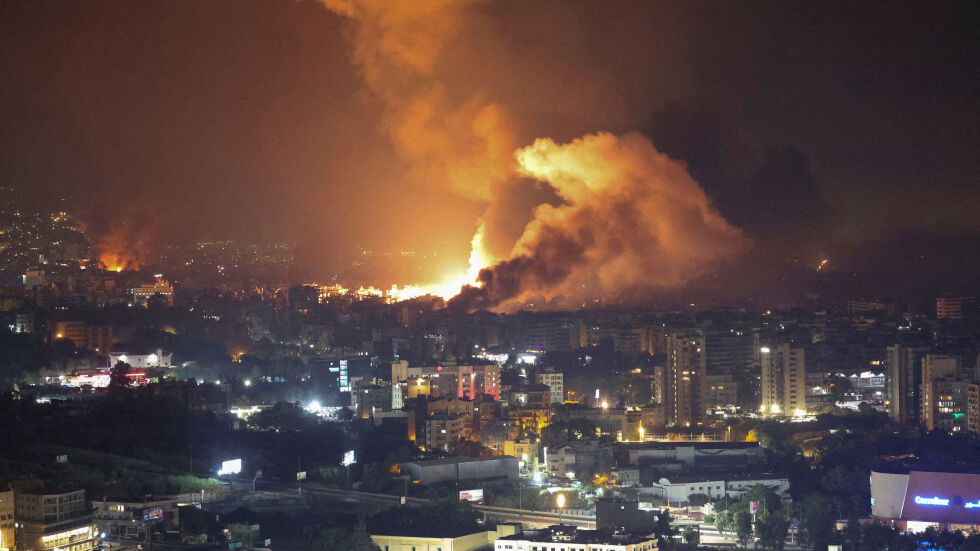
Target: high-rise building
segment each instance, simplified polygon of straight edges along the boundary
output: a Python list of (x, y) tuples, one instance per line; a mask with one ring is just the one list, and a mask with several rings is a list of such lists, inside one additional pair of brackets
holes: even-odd
[(670, 331), (667, 344), (668, 356), (666, 404), (666, 424), (678, 427), (692, 427), (704, 422), (707, 410), (706, 369), (706, 353), (703, 333), (696, 329)]
[(934, 379), (930, 383), (931, 399), (929, 409), (923, 408), (923, 415), (922, 422), (927, 431), (940, 430), (948, 433), (964, 431), (968, 430), (969, 389), (970, 381), (963, 377), (953, 376)]
[[(920, 386), (920, 422), (928, 430), (934, 430), (938, 427), (937, 422), (947, 414), (955, 413), (953, 409), (963, 409), (958, 413), (963, 413), (965, 418), (965, 387), (961, 389), (949, 383), (958, 378), (959, 362), (956, 357), (939, 354), (926, 354), (922, 360), (922, 382)], [(963, 404), (949, 404), (960, 400)]]
[(939, 297), (936, 299), (937, 319), (951, 319), (958, 320), (964, 318), (965, 309), (969, 307), (970, 303), (974, 301), (973, 297), (967, 297), (958, 296), (954, 297)]
[(909, 347), (898, 344), (886, 347), (887, 376), (886, 381), (889, 416), (893, 422), (903, 424), (918, 424), (920, 417), (920, 389), (922, 382), (922, 359), (929, 350), (925, 348)]
[(761, 355), (762, 377), (761, 382), (762, 396), (761, 411), (766, 415), (803, 415), (806, 411), (806, 379), (804, 349), (791, 347), (789, 343), (760, 348)]
[(980, 436), (980, 383), (976, 382), (972, 382), (967, 387), (967, 410), (966, 414), (967, 424), (967, 430), (975, 436)]
[(551, 391), (551, 403), (564, 403), (565, 400), (563, 378), (563, 373), (557, 372), (552, 368), (551, 368), (537, 374), (537, 382), (548, 386)]

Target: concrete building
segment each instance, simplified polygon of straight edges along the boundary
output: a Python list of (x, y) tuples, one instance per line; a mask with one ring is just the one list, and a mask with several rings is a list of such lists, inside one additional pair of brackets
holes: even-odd
[(706, 375), (707, 401), (708, 408), (716, 410), (726, 409), (730, 409), (737, 406), (737, 383), (731, 374)]
[[(959, 368), (958, 359), (952, 356), (937, 354), (926, 354), (922, 360), (922, 381), (920, 387), (920, 423), (929, 430), (934, 430), (938, 413), (950, 413), (941, 411), (938, 409), (948, 407), (936, 405), (940, 397), (948, 394), (937, 394), (938, 389), (934, 383), (941, 379), (951, 379), (957, 376)], [(941, 400), (948, 401), (951, 399)]]
[(787, 343), (760, 348), (762, 372), (761, 382), (762, 396), (761, 410), (766, 416), (800, 416), (806, 413), (806, 376), (803, 348), (793, 348)]
[(123, 352), (112, 353), (108, 355), (109, 359), (109, 367), (115, 366), (116, 362), (122, 362), (128, 364), (135, 369), (158, 368), (172, 368), (172, 353), (163, 354), (162, 349), (157, 349), (156, 352), (148, 354), (130, 354)]
[(887, 404), (890, 418), (892, 422), (902, 424), (918, 424), (921, 415), (920, 404), (920, 393), (922, 382), (922, 359), (928, 353), (928, 349), (920, 347), (908, 347), (898, 344), (886, 347), (886, 370)]
[(51, 551), (68, 549), (72, 551), (88, 551), (96, 548), (98, 541), (98, 533), (87, 504), (84, 489), (72, 492), (52, 493), (16, 492), (15, 499), (17, 530), (17, 549), (31, 551)]
[(447, 414), (443, 413), (434, 415), (425, 419), (425, 446), (427, 450), (433, 450), (440, 449), (448, 452), (450, 443), (455, 442), (468, 435), (466, 416), (454, 414)]
[(0, 551), (12, 551), (15, 547), (15, 495), (13, 490), (0, 492)]
[(974, 468), (959, 466), (942, 467), (920, 466), (910, 466), (892, 463), (883, 465), (871, 472), (871, 517), (903, 531), (920, 532), (931, 526), (937, 526), (942, 530), (973, 532), (980, 530), (980, 517), (977, 513), (980, 503), (980, 473)]
[(583, 530), (573, 526), (557, 525), (543, 529), (525, 530), (520, 533), (497, 539), (495, 543), (494, 551), (655, 551), (659, 548), (657, 538), (651, 534), (635, 533), (611, 530)]
[(698, 330), (681, 330), (668, 334), (667, 353), (666, 424), (678, 427), (693, 427), (703, 423), (706, 417), (707, 408), (706, 371), (706, 354), (703, 334)]
[(174, 287), (165, 279), (159, 277), (152, 283), (143, 285), (132, 289), (133, 301), (145, 307), (153, 296), (159, 296), (167, 306), (173, 306), (174, 296)]
[(691, 495), (700, 494), (706, 495), (712, 499), (718, 499), (726, 497), (733, 499), (739, 499), (749, 490), (758, 485), (762, 485), (772, 489), (780, 496), (789, 490), (789, 480), (786, 476), (770, 474), (752, 474), (754, 475), (709, 477), (703, 476), (673, 476), (661, 478), (649, 487), (639, 489), (641, 495), (648, 495), (667, 500), (672, 503), (683, 503), (688, 502)]
[(966, 415), (967, 423), (967, 430), (975, 436), (980, 436), (980, 383), (972, 382), (967, 387), (967, 411)]
[(371, 534), (372, 541), (383, 551), (482, 551), (492, 546), (497, 539), (515, 534), (519, 526), (512, 524), (498, 524), (495, 530), (478, 532), (454, 537), (450, 536), (444, 537), (434, 536), (430, 537), (408, 536), (393, 534)]
[(755, 442), (652, 442), (634, 443), (613, 443), (614, 452), (620, 467), (625, 465), (644, 467), (654, 466), (663, 471), (685, 472), (694, 470), (708, 472), (739, 472), (763, 464), (765, 460), (764, 450)]
[(954, 296), (952, 297), (938, 297), (936, 301), (937, 319), (959, 320), (963, 319), (966, 311), (974, 301), (973, 297)]
[(565, 399), (563, 373), (557, 372), (553, 369), (548, 369), (543, 372), (537, 374), (537, 383), (547, 385), (551, 393), (551, 403), (564, 403)]
[(922, 425), (929, 431), (938, 430), (950, 433), (968, 430), (968, 391), (972, 382), (962, 377), (945, 377), (934, 379), (929, 386), (929, 398), (928, 407), (923, 403)]
[(449, 481), (473, 481), (506, 478), (507, 479), (518, 479), (518, 458), (509, 456), (498, 456), (485, 458), (455, 457), (441, 459), (400, 463), (401, 470), (422, 484), (430, 484)]

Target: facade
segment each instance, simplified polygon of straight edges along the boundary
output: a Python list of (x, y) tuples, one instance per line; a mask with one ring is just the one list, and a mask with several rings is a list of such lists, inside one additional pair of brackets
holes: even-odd
[(127, 364), (136, 369), (155, 368), (172, 368), (172, 353), (164, 354), (160, 348), (155, 353), (147, 354), (129, 354), (122, 352), (109, 354), (109, 367), (115, 366), (116, 363), (120, 361)]
[(552, 368), (543, 372), (537, 374), (537, 382), (548, 386), (551, 392), (551, 403), (564, 403), (565, 399), (563, 377), (563, 373), (555, 372)]
[(927, 430), (939, 430), (949, 433), (968, 430), (968, 390), (971, 382), (961, 377), (945, 377), (933, 380), (930, 386), (930, 405), (929, 409), (923, 408), (923, 424)]
[(431, 417), (425, 418), (425, 446), (427, 450), (441, 449), (447, 452), (450, 444), (464, 437), (468, 434), (466, 416), (453, 414), (437, 414)]
[(942, 319), (959, 320), (964, 318), (964, 314), (965, 306), (967, 306), (973, 301), (973, 297), (937, 297), (936, 302), (937, 318)]
[(976, 436), (980, 436), (980, 383), (974, 382), (967, 385), (967, 411), (966, 415), (967, 423), (967, 430)]
[(13, 489), (5, 492), (0, 492), (0, 551), (12, 551), (15, 547), (15, 497)]
[(972, 531), (980, 530), (980, 472), (925, 467), (908, 469), (898, 466), (889, 469), (887, 465), (871, 472), (871, 513), (873, 518), (907, 531), (920, 532), (929, 526), (937, 526), (942, 529)]
[(527, 530), (517, 534), (497, 539), (493, 551), (657, 551), (659, 542), (654, 535), (610, 530), (582, 530), (572, 526), (558, 525), (543, 529)]
[(666, 406), (666, 421), (668, 425), (679, 427), (693, 427), (703, 423), (706, 417), (707, 408), (706, 389), (706, 354), (703, 334), (698, 329), (688, 331), (672, 332), (668, 335), (667, 352), (668, 367), (667, 371)]
[(372, 541), (383, 551), (483, 551), (493, 544), (499, 538), (515, 534), (518, 527), (510, 524), (498, 524), (495, 530), (480, 532), (454, 537), (422, 537), (393, 535), (371, 534)]
[(400, 463), (401, 470), (422, 484), (429, 484), (448, 481), (481, 480), (505, 478), (514, 480), (518, 479), (518, 458), (509, 456), (498, 456), (485, 458), (455, 457), (441, 459)]
[(132, 289), (133, 301), (145, 307), (151, 298), (158, 295), (163, 299), (167, 306), (173, 306), (174, 296), (174, 289), (168, 281), (162, 278), (158, 277), (154, 283), (143, 285)]
[(787, 476), (768, 474), (717, 477), (683, 476), (676, 476), (661, 478), (648, 488), (640, 489), (641, 493), (667, 500), (672, 503), (680, 503), (687, 502), (690, 496), (696, 494), (706, 495), (712, 499), (718, 499), (726, 497), (738, 499), (754, 486), (761, 485), (771, 488), (778, 494), (782, 494), (789, 490), (789, 481)]
[(922, 360), (922, 382), (920, 386), (920, 422), (928, 430), (935, 430), (938, 420), (942, 414), (951, 413), (949, 405), (939, 405), (938, 402), (951, 402), (952, 398), (940, 398), (944, 396), (952, 396), (952, 394), (942, 393), (943, 389), (950, 390), (946, 384), (936, 385), (937, 381), (956, 378), (958, 370), (958, 359), (951, 356), (935, 354), (926, 354)]
[(54, 494), (44, 494), (25, 492), (17, 492), (15, 498), (18, 550), (37, 551), (87, 551), (95, 549), (98, 543), (98, 532), (88, 508), (84, 490)]
[(734, 378), (731, 374), (706, 375), (707, 401), (708, 407), (712, 409), (724, 409), (735, 406), (738, 402), (737, 397), (737, 384)]
[(806, 378), (804, 352), (803, 348), (793, 348), (787, 343), (760, 348), (761, 355), (762, 375), (761, 381), (762, 399), (761, 410), (764, 415), (777, 416), (803, 416), (806, 411)]
[(924, 348), (908, 347), (897, 344), (886, 348), (887, 375), (886, 380), (889, 417), (893, 422), (903, 424), (918, 424), (920, 417), (920, 388), (922, 384), (922, 361), (928, 350)]
[(680, 472), (693, 470), (723, 472), (743, 472), (754, 466), (762, 464), (765, 460), (765, 451), (755, 442), (644, 442), (642, 443), (618, 443), (613, 445), (621, 466), (626, 465), (643, 467), (656, 466), (659, 470)]

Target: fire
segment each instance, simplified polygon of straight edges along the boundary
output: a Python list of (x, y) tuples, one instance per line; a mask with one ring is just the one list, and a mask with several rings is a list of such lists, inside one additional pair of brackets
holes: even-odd
[(386, 297), (390, 299), (389, 302), (399, 302), (425, 296), (437, 296), (447, 300), (458, 295), (465, 286), (479, 287), (481, 283), (479, 279), (480, 271), (493, 264), (493, 259), (486, 251), (484, 245), (484, 226), (481, 225), (471, 241), (471, 250), (468, 269), (464, 272), (448, 278), (439, 283), (424, 285), (408, 285), (401, 287), (394, 285), (387, 292)]
[(109, 271), (121, 272), (128, 267), (128, 263), (122, 254), (110, 252), (101, 252), (99, 255), (99, 264)]

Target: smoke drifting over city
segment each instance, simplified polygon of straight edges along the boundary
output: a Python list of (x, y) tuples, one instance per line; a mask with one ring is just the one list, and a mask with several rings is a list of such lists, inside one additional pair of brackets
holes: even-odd
[[(539, 244), (543, 213), (589, 210), (569, 203), (559, 184), (522, 167), (515, 153), (543, 138), (563, 145), (606, 132), (625, 143), (635, 131), (653, 141), (651, 149), (682, 163), (715, 214), (742, 231), (725, 254), (694, 262), (672, 254), (686, 247), (658, 232), (658, 269), (638, 270), (617, 253), (587, 256), (563, 278), (519, 279), (541, 297), (567, 297), (569, 305), (636, 285), (669, 288), (747, 250), (760, 256), (742, 271), (763, 286), (782, 277), (785, 265), (814, 267), (827, 258), (825, 271), (880, 271), (907, 276), (935, 265), (930, 255), (943, 253), (957, 261), (916, 278), (970, 289), (977, 255), (954, 253), (964, 240), (977, 243), (975, 177), (975, 74), (962, 72), (977, 60), (970, 20), (953, 8), (812, 5), (800, 8), (776, 4), (497, 2), (434, 0), (415, 2), (342, 1), (248, 2), (218, 1), (209, 5), (176, 2), (168, 5), (11, 3), (4, 8), (0, 70), (0, 177), (41, 197), (64, 197), (68, 209), (84, 222), (106, 264), (149, 267), (169, 244), (220, 240), (291, 245), (298, 278), (350, 285), (413, 285), (448, 297), (464, 283), (476, 284), (479, 270), (526, 255)], [(532, 295), (516, 290), (500, 301), (521, 302)], [(584, 291), (577, 269), (596, 272)], [(930, 20), (917, 34), (901, 31)]]
[(727, 223), (711, 205), (702, 189), (691, 178), (682, 164), (656, 151), (648, 139), (636, 133), (619, 138), (609, 134), (588, 135), (564, 146), (543, 138), (516, 153), (523, 174), (549, 182), (563, 201), (562, 205), (540, 205), (508, 259), (480, 272), (480, 288), (467, 287), (455, 302), (469, 309), (495, 307), (510, 301), (539, 297), (549, 300), (556, 297), (583, 303), (593, 298), (614, 297), (623, 292), (677, 286), (745, 249), (747, 242), (740, 231)]
[[(383, 127), (420, 181), (436, 183), (486, 204), (470, 257), (471, 270), (484, 268), (455, 303), (469, 308), (492, 308), (530, 297), (584, 302), (592, 298), (613, 297), (627, 289), (677, 286), (744, 248), (742, 233), (726, 222), (680, 163), (658, 152), (646, 137), (634, 133), (619, 139), (609, 134), (588, 135), (563, 147), (544, 137), (521, 149), (508, 108), (477, 95), (469, 97), (455, 93), (450, 80), (441, 79), (435, 66), (447, 43), (461, 31), (460, 8), (470, 2), (438, 2), (403, 4), (384, 2), (328, 2), (327, 6), (355, 21), (353, 60), (359, 66), (367, 88), (385, 104)], [(540, 204), (512, 246), (494, 223), (508, 194), (519, 193), (523, 175), (547, 183), (560, 202)]]

